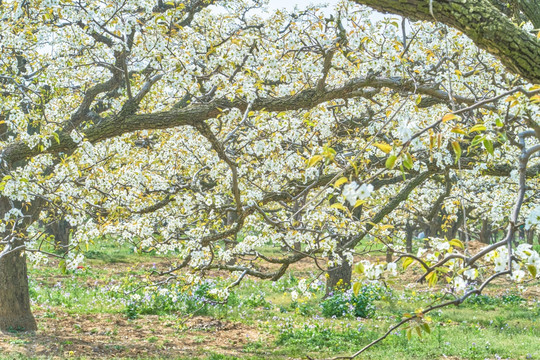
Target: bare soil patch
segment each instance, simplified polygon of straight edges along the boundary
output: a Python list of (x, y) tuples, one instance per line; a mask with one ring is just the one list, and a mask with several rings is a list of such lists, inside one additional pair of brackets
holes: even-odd
[(132, 320), (128, 320), (121, 314), (97, 314), (71, 315), (58, 312), (58, 318), (53, 319), (43, 317), (44, 313), (37, 310), (36, 315), (40, 328), (36, 333), (0, 334), (0, 353), (17, 354), (55, 358), (82, 357), (93, 359), (103, 358), (126, 357), (132, 358), (145, 357), (177, 358), (182, 356), (188, 358), (206, 355), (210, 352), (240, 356), (246, 344), (260, 340), (264, 336), (265, 341), (269, 337), (260, 333), (256, 328), (243, 324), (201, 316), (192, 318), (184, 322), (181, 318), (175, 322), (156, 315), (151, 315)]

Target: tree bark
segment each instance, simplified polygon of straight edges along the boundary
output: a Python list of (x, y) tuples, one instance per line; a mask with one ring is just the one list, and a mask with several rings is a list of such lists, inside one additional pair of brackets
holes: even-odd
[(535, 230), (533, 229), (528, 229), (526, 235), (527, 239), (527, 243), (531, 245), (533, 245), (534, 241)]
[[(35, 319), (31, 311), (26, 258), (23, 247), (24, 243), (24, 239), (16, 238), (14, 234), (25, 232), (28, 225), (36, 219), (43, 204), (42, 200), (35, 200), (31, 206), (25, 207), (24, 220), (18, 224), (13, 234), (9, 231), (0, 234), (0, 238), (12, 240), (9, 244), (0, 249), (0, 331), (36, 331), (37, 327)], [(0, 214), (6, 214), (14, 205), (19, 208), (23, 206), (17, 203), (13, 204), (6, 197), (0, 196)]]
[(69, 251), (69, 237), (72, 228), (68, 221), (63, 219), (59, 219), (61, 220), (55, 221), (47, 226), (47, 232), (54, 236), (55, 240), (55, 244), (56, 248), (62, 252), (63, 254), (67, 254)]
[(490, 244), (491, 232), (491, 227), (489, 222), (487, 219), (483, 219), (480, 232), (480, 236), (479, 237), (481, 242), (485, 244)]
[[(36, 322), (31, 311), (29, 295), (29, 287), (28, 282), (26, 256), (20, 250), (9, 253), (0, 258), (0, 331), (33, 331), (37, 330)], [(14, 244), (16, 246), (21, 244)]]
[(393, 261), (393, 250), (389, 247), (387, 247), (386, 252), (386, 262), (389, 263)]
[(407, 222), (406, 227), (406, 252), (408, 253), (412, 253), (413, 251), (413, 242), (414, 230), (414, 226)]
[[(474, 41), (477, 46), (498, 57), (507, 68), (533, 83), (540, 83), (540, 68), (537, 63), (540, 56), (540, 42), (526, 30), (513, 23), (507, 16), (500, 11), (488, 0), (352, 0), (356, 3), (366, 5), (381, 12), (398, 14), (416, 20), (437, 21), (458, 29)], [(522, 10), (526, 11), (535, 1), (521, 1)], [(536, 21), (538, 12), (536, 8), (535, 16), (529, 15), (532, 21)], [(430, 3), (433, 7), (430, 12)]]
[(346, 290), (350, 288), (352, 276), (352, 265), (347, 262), (345, 258), (342, 257), (343, 261), (340, 265), (330, 268), (327, 273), (326, 292), (326, 297), (332, 292), (338, 290)]

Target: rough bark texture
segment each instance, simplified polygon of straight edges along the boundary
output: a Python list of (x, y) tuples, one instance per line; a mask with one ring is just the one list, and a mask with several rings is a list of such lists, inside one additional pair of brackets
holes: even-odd
[(332, 292), (336, 290), (346, 290), (350, 288), (352, 276), (352, 265), (350, 264), (342, 257), (343, 261), (341, 265), (330, 268), (327, 273), (326, 292), (326, 297)]
[[(9, 248), (0, 248), (0, 331), (11, 331), (16, 330), (33, 331), (37, 330), (36, 322), (31, 311), (29, 295), (29, 287), (28, 282), (26, 257), (21, 246), (24, 244), (22, 239), (13, 239), (8, 246), (15, 251), (7, 252)], [(24, 231), (26, 227), (30, 223), (38, 216), (39, 210), (43, 205), (42, 201), (36, 200), (32, 206), (26, 207), (24, 222), (19, 223), (18, 231)], [(0, 214), (5, 214), (12, 206), (11, 202), (5, 197), (0, 197)], [(0, 233), (0, 238), (9, 238), (10, 233)], [(14, 205), (21, 207), (19, 203)]]
[[(525, 30), (521, 29), (499, 10), (488, 0), (352, 0), (356, 3), (366, 5), (381, 12), (398, 14), (414, 20), (423, 20), (440, 22), (460, 30), (469, 37), (481, 48), (498, 57), (507, 68), (533, 83), (540, 83), (540, 66), (537, 65), (540, 58), (540, 41), (534, 36)], [(538, 16), (538, 4), (531, 0), (520, 1), (524, 11), (530, 7), (532, 15), (527, 16), (534, 22)], [(430, 11), (430, 1), (432, 5), (433, 15)]]
[(540, 28), (540, 5), (537, 0), (517, 0), (520, 9), (525, 15), (533, 24), (535, 28)]
[(38, 329), (30, 307), (29, 293), (26, 258), (19, 250), (8, 254), (0, 259), (0, 331), (10, 331), (15, 330), (34, 331)]

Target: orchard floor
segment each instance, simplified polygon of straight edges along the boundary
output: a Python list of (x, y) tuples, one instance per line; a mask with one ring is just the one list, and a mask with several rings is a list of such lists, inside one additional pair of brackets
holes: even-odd
[[(235, 291), (234, 304), (209, 306), (191, 311), (163, 307), (147, 308), (137, 307), (129, 311), (121, 285), (145, 278), (152, 268), (164, 268), (175, 259), (150, 255), (138, 256), (127, 250), (99, 243), (89, 254), (84, 269), (64, 274), (55, 263), (30, 268), (30, 279), (33, 308), (39, 330), (34, 333), (0, 333), (0, 359), (235, 359), (322, 359), (351, 354), (382, 335), (391, 325), (397, 323), (406, 314), (434, 302), (441, 293), (413, 281), (420, 272), (412, 266), (395, 280), (397, 289), (373, 302), (377, 310), (370, 320), (351, 316), (332, 318), (321, 313), (322, 289), (314, 291), (312, 298), (293, 302), (290, 293), (296, 288), (299, 278), (316, 275), (316, 267), (307, 261), (295, 266), (291, 272), (276, 283), (246, 279)], [(469, 359), (540, 359), (540, 282), (530, 282), (520, 289), (502, 280), (489, 288), (485, 297), (462, 305), (430, 313), (428, 319), (430, 333), (423, 332), (421, 338), (415, 333), (409, 341), (405, 330), (397, 330), (358, 359), (450, 359), (454, 360)], [(216, 282), (227, 274), (213, 273), (210, 277)]]

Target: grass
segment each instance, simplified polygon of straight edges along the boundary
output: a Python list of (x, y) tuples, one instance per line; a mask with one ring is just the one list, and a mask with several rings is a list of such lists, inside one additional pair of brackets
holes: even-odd
[[(174, 304), (168, 295), (160, 299), (156, 289), (144, 312), (137, 304), (129, 314), (129, 302), (125, 293), (126, 285), (146, 277), (153, 264), (168, 260), (154, 254), (136, 254), (129, 245), (113, 246), (99, 241), (90, 250), (86, 268), (66, 273), (54, 266), (30, 268), (31, 297), (40, 328), (37, 334), (13, 334), (0, 338), (0, 359), (46, 359), (56, 357), (74, 359), (106, 358), (129, 359), (255, 359), (320, 358), (351, 354), (380, 336), (405, 313), (426, 306), (434, 300), (434, 294), (413, 289), (395, 290), (374, 301), (377, 313), (369, 319), (349, 317), (335, 318), (322, 316), (321, 300), (325, 289), (313, 290), (313, 298), (292, 302), (290, 294), (299, 282), (294, 271), (276, 282), (255, 281), (248, 278), (236, 288), (228, 304), (198, 307), (199, 297), (209, 296), (203, 289), (199, 294), (169, 286), (167, 291), (174, 291), (181, 297)], [(504, 283), (490, 295), (472, 299), (459, 306), (430, 313), (426, 320), (432, 332), (407, 338), (405, 329), (396, 330), (386, 339), (362, 355), (362, 359), (464, 359), (540, 359), (540, 299), (523, 299), (516, 289), (503, 289)], [(145, 297), (144, 289), (132, 288), (132, 293)], [(45, 348), (39, 356), (25, 349)], [(187, 353), (177, 350), (190, 343)], [(196, 321), (186, 325), (193, 316)], [(221, 279), (215, 278), (212, 282), (219, 283)]]

